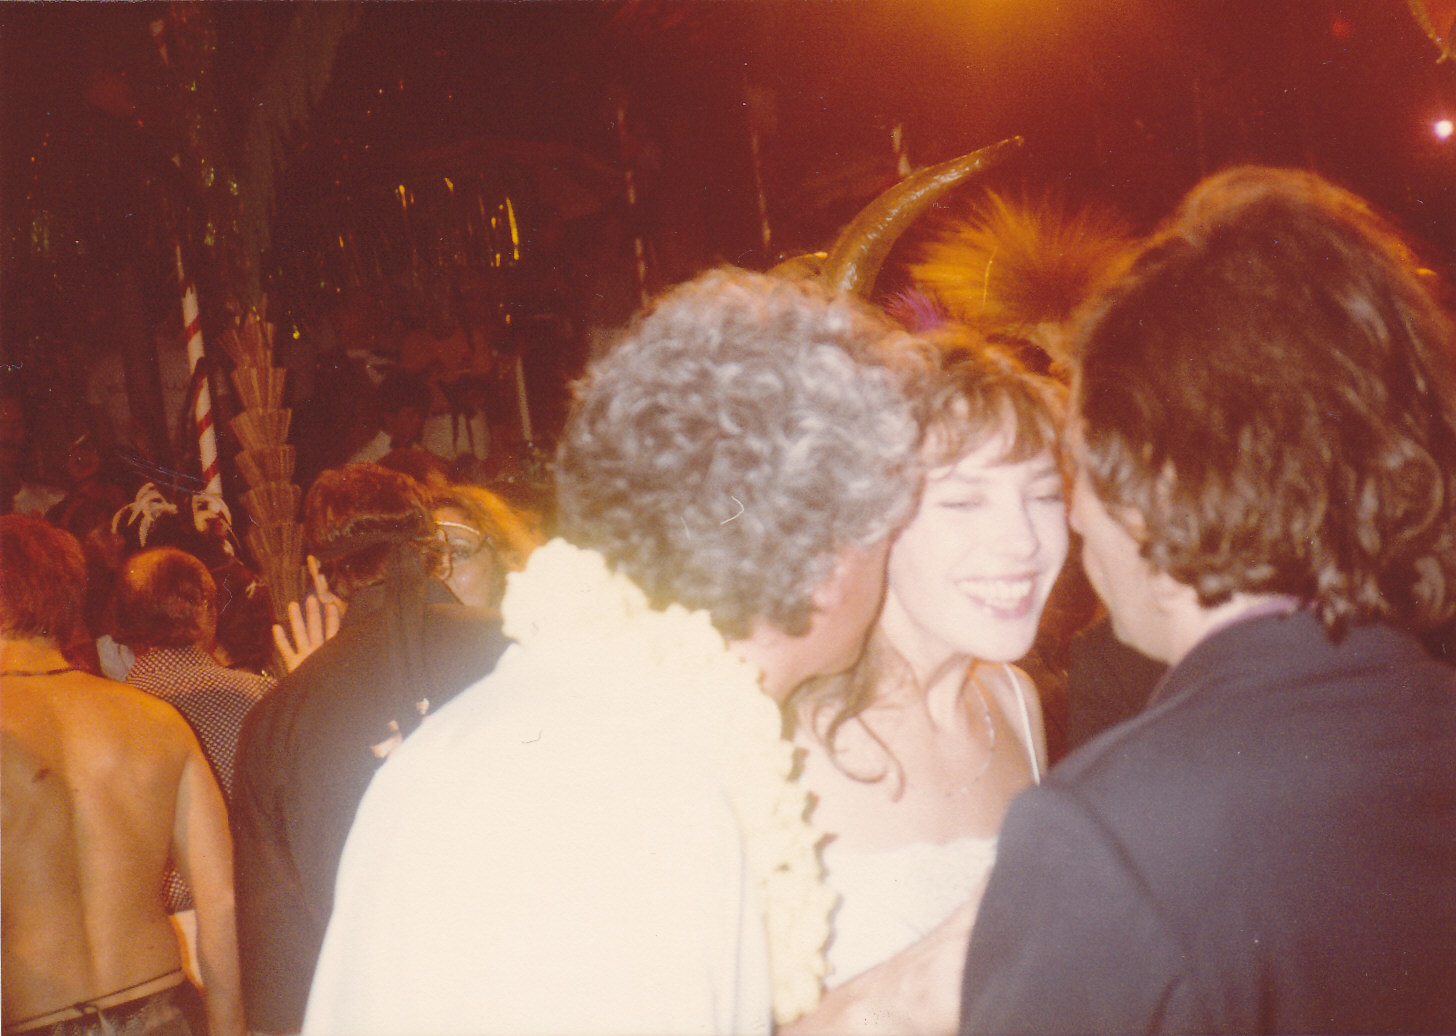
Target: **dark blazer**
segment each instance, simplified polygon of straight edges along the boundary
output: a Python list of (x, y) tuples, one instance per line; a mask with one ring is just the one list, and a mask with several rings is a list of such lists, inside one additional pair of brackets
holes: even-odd
[(1334, 645), (1308, 613), (1250, 619), (1208, 637), (1168, 674), (1145, 712), (1088, 743), (1013, 804), (1003, 828), (998, 856), (972, 936), (964, 979), (962, 1032), (1322, 1032), (1456, 1032), (1456, 671), (1432, 659), (1415, 639), (1378, 624), (1356, 628)]
[(391, 720), (426, 699), (429, 713), (491, 671), (506, 643), (496, 616), (458, 603), (441, 583), (430, 581), (423, 623), (421, 685), (399, 686), (397, 659), (392, 658), (381, 586), (369, 587), (350, 603), (339, 633), (289, 674), (249, 713), (240, 736), (231, 813), (234, 843), (238, 938), (246, 1015), (250, 1030), (280, 1033), (298, 1030), (331, 908), (335, 876), (345, 840), (363, 794), (384, 756), (373, 748), (389, 740)]
[(1067, 682), (1068, 713), (1067, 726), (1067, 750), (1074, 751), (1097, 735), (1135, 715), (1145, 708), (1157, 683), (1166, 674), (1167, 666), (1146, 656), (1116, 638), (1108, 618), (1104, 616), (1076, 635), (1070, 643)]

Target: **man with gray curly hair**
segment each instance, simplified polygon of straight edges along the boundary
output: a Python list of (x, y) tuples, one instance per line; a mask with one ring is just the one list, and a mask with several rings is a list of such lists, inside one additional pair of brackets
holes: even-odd
[(304, 1027), (305, 1033), (763, 1033), (812, 1009), (818, 997), (832, 896), (822, 886), (805, 794), (789, 780), (793, 751), (781, 738), (776, 703), (805, 678), (840, 671), (855, 662), (882, 596), (887, 542), (914, 505), (919, 429), (906, 389), (919, 355), (910, 340), (861, 304), (816, 285), (724, 268), (677, 287), (640, 314), (580, 384), (556, 466), (560, 538), (539, 549), (509, 583), (502, 609), (513, 644), (494, 674), (466, 691), (396, 752), (369, 789), (349, 838)]
[(845, 568), (862, 567), (870, 579), (848, 581), (878, 603), (884, 547), (891, 532), (910, 515), (916, 430), (902, 395), (902, 375), (916, 370), (917, 348), (852, 300), (832, 296), (815, 285), (720, 269), (681, 287), (639, 319), (612, 353), (592, 371), (567, 431), (556, 469), (560, 534), (575, 544), (595, 550), (645, 591), (655, 608), (675, 603), (709, 612), (718, 630), (757, 657), (768, 644), (788, 657), (764, 666), (765, 690), (777, 699), (809, 677), (844, 670), (859, 656), (864, 634), (853, 619), (837, 637), (830, 628), (839, 617), (824, 594), (846, 580), (831, 578)]

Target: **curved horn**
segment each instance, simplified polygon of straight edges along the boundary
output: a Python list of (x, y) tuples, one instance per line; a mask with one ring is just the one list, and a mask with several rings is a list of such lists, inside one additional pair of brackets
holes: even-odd
[(822, 273), (823, 263), (829, 254), (825, 252), (816, 252), (789, 256), (776, 264), (767, 271), (769, 275), (782, 277), (792, 280), (806, 280), (818, 278)]
[(872, 288), (882, 265), (903, 231), (949, 188), (1002, 161), (1024, 144), (1023, 138), (1015, 136), (965, 155), (919, 171), (884, 192), (866, 206), (841, 233), (824, 261), (820, 275), (832, 288), (864, 295)]

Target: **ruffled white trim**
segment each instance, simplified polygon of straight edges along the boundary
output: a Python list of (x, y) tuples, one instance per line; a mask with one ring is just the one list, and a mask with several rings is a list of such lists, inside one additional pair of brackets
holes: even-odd
[(541, 656), (567, 642), (592, 659), (602, 676), (592, 692), (609, 695), (636, 727), (685, 745), (706, 763), (727, 791), (744, 836), (748, 864), (756, 880), (764, 912), (772, 976), (775, 1021), (783, 1025), (817, 1006), (827, 968), (824, 956), (836, 895), (825, 885), (817, 848), (823, 836), (808, 821), (809, 795), (792, 779), (795, 748), (781, 738), (779, 709), (761, 689), (758, 669), (731, 652), (705, 612), (690, 612), (677, 604), (661, 611), (650, 607), (643, 592), (625, 576), (611, 573), (602, 556), (555, 539), (533, 553), (524, 571), (510, 575), (502, 608), (505, 632), (529, 651), (539, 641)]

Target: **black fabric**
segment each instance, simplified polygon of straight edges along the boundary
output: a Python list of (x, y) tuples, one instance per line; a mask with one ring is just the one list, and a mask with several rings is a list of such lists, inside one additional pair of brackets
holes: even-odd
[[(401, 651), (400, 609), (410, 610), (408, 600), (388, 609), (383, 586), (374, 586), (355, 595), (338, 634), (282, 680), (249, 715), (240, 736), (232, 805), (239, 945), (245, 1006), (250, 1029), (284, 1033), (299, 1029), (312, 974), (332, 904), (334, 880), (343, 845), (362, 795), (382, 759), (374, 748), (390, 741), (392, 721), (412, 730), (405, 711), (426, 700), (430, 712), (489, 672), (506, 644), (497, 617), (457, 603), (441, 583), (429, 580), (419, 629), (420, 658), (413, 661), (392, 657)], [(405, 672), (422, 672), (419, 683), (399, 684)]]
[(998, 857), (971, 939), (964, 981), (961, 1033), (1318, 1032), (1456, 1032), (1456, 671), (1431, 659), (1415, 640), (1381, 625), (1357, 628), (1335, 646), (1309, 614), (1252, 619), (1211, 636), (1167, 675), (1146, 711), (1088, 744), (1014, 802), (1002, 830)]
[(423, 630), (426, 594), (429, 587), (437, 584), (422, 573), (417, 560), (403, 558), (397, 553), (391, 558), (384, 577), (383, 630), (387, 649), (385, 657), (390, 668), (387, 676), (391, 684), (405, 691), (397, 705), (394, 718), (402, 735), (406, 736), (417, 728), (423, 717), (415, 702), (414, 688), (423, 683), (425, 667)]
[(1147, 704), (1153, 690), (1166, 672), (1166, 665), (1148, 657), (1117, 639), (1107, 618), (1103, 617), (1076, 636), (1069, 647), (1069, 664), (1067, 680), (1067, 750), (1073, 751), (1103, 732), (1139, 713)]

